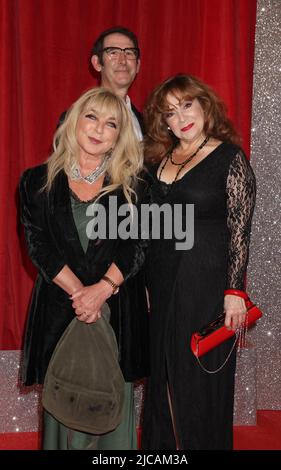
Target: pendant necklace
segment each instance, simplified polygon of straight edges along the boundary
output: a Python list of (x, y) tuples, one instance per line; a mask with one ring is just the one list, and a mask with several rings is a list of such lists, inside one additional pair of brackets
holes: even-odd
[(177, 179), (181, 171), (186, 165), (189, 162), (194, 158), (201, 149), (205, 146), (208, 141), (210, 137), (208, 135), (204, 140), (199, 146), (193, 154), (186, 158), (183, 162), (179, 163), (177, 163), (172, 159), (173, 152), (166, 157), (166, 160), (160, 171), (158, 180), (161, 180), (161, 175), (166, 165), (169, 160), (174, 165), (179, 167), (174, 180), (173, 180), (171, 184), (172, 184), (177, 181)]

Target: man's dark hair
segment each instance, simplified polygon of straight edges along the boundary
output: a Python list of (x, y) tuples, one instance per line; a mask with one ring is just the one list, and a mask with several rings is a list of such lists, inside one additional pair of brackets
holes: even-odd
[(134, 47), (138, 49), (138, 52), (137, 59), (139, 59), (140, 55), (138, 43), (138, 40), (135, 34), (131, 31), (124, 27), (120, 26), (116, 26), (106, 30), (101, 33), (95, 42), (92, 48), (91, 53), (91, 58), (93, 55), (97, 55), (99, 59), (100, 64), (103, 65), (103, 57), (102, 59), (104, 44), (104, 38), (111, 34), (118, 33), (123, 35), (127, 37), (133, 42), (134, 46)]

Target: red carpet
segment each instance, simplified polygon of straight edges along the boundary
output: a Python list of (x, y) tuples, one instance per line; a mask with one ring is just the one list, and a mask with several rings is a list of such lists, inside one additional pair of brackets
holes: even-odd
[(36, 450), (40, 449), (41, 445), (40, 441), (41, 437), (40, 434), (33, 432), (26, 432), (22, 433), (0, 433), (0, 450)]
[[(281, 411), (269, 411), (259, 410), (257, 414), (257, 426), (234, 426), (234, 450), (281, 450)], [(0, 450), (36, 450), (40, 448), (40, 434), (36, 433), (10, 433), (8, 434), (0, 433)]]
[(258, 410), (257, 415), (257, 426), (234, 426), (234, 450), (281, 450), (281, 411)]

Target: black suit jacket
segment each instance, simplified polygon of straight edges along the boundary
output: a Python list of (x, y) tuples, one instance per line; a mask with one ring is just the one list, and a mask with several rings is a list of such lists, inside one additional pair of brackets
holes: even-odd
[(145, 131), (143, 117), (142, 115), (135, 106), (131, 102), (131, 107), (133, 112), (137, 118), (138, 122), (139, 122), (142, 133), (144, 136)]
[[(114, 260), (126, 279), (136, 273), (144, 261), (144, 253), (142, 243), (119, 240), (90, 240), (86, 254), (82, 249), (72, 214), (68, 182), (64, 170), (59, 173), (49, 194), (40, 191), (46, 179), (46, 164), (26, 170), (20, 181), (21, 216), (24, 226), (29, 254), (39, 273), (33, 290), (27, 325), (24, 349), (23, 374), (23, 382), (27, 385), (43, 382), (48, 363), (59, 338), (75, 315), (71, 302), (67, 293), (51, 281), (66, 264), (86, 286), (99, 281)], [(120, 292), (109, 299), (111, 310), (111, 322), (117, 338), (119, 349), (120, 365), (126, 381), (135, 380), (148, 375), (148, 315), (143, 270), (137, 275), (130, 278), (120, 288)], [(121, 191), (115, 192), (119, 205), (125, 201)], [(106, 195), (103, 199), (105, 205), (109, 202)]]

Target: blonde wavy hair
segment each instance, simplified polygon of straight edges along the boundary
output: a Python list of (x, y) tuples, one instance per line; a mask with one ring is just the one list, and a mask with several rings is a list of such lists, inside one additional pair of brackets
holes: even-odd
[(45, 189), (49, 192), (58, 173), (62, 170), (70, 177), (73, 169), (78, 162), (79, 156), (79, 148), (76, 137), (76, 128), (77, 122), (81, 114), (94, 107), (94, 108), (107, 113), (115, 117), (119, 130), (119, 134), (118, 138), (107, 165), (107, 173), (109, 177), (109, 184), (101, 189), (98, 194), (98, 198), (105, 194), (115, 191), (117, 188), (121, 188), (128, 203), (132, 204), (132, 195), (135, 194), (135, 189), (139, 174), (143, 167), (143, 155), (141, 146), (136, 137), (130, 113), (124, 101), (108, 89), (99, 87), (91, 89), (84, 93), (70, 108), (67, 112), (65, 120), (58, 128), (54, 136), (53, 143), (53, 152), (47, 161), (47, 180), (45, 186), (41, 189)]

